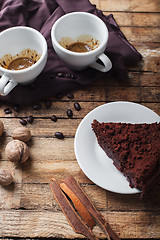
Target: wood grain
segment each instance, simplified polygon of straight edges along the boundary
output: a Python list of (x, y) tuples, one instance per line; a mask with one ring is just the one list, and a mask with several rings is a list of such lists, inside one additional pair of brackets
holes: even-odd
[[(75, 233), (68, 223), (63, 213), (61, 212), (44, 211), (28, 210), (23, 211), (21, 210), (6, 211), (2, 210), (0, 216), (2, 220), (3, 218), (3, 223), (0, 227), (0, 235), (3, 237), (32, 237), (30, 238), (39, 237), (52, 237), (67, 238), (71, 239), (76, 238), (84, 238), (80, 235)], [(152, 211), (147, 217), (147, 214), (142, 212), (112, 212), (108, 211), (106, 212), (101, 212), (102, 214), (109, 222), (114, 231), (122, 238), (126, 238), (126, 234), (130, 238), (140, 238), (143, 234), (143, 238), (159, 238), (159, 226), (158, 222), (159, 216)], [(101, 230), (97, 227), (93, 230), (97, 237), (101, 239), (105, 237)], [(125, 227), (127, 222), (127, 228)], [(136, 232), (134, 231), (136, 226)]]
[(111, 1), (113, 0), (101, 0), (97, 1), (95, 0), (91, 0), (92, 3), (97, 4), (95, 3), (99, 4), (96, 6), (98, 7), (103, 11), (108, 11), (121, 12), (119, 11), (126, 12), (160, 12), (160, 10), (159, 1), (157, 0), (152, 1), (144, 0), (141, 3), (137, 0), (123, 0), (121, 1), (117, 0)]
[(139, 12), (117, 12), (105, 11), (107, 12), (103, 12), (105, 16), (106, 15), (112, 14), (117, 23), (120, 27), (126, 27), (130, 26), (137, 27), (151, 27), (160, 27), (160, 17), (159, 13), (149, 13), (143, 12), (145, 13)]
[[(50, 190), (48, 182), (44, 184), (34, 183), (16, 183), (7, 188), (10, 191), (5, 191), (4, 188), (0, 187), (0, 194), (4, 197), (0, 199), (0, 209), (6, 210), (13, 209), (20, 209), (22, 208), (28, 210), (42, 210), (59, 211), (60, 209), (57, 203), (53, 197)], [(128, 195), (118, 194), (107, 192), (103, 189), (99, 187), (94, 184), (88, 184), (84, 177), (82, 180), (81, 186), (86, 193), (92, 201), (98, 210), (104, 211), (108, 210), (113, 211), (145, 211), (147, 212), (160, 210), (160, 206), (159, 203), (160, 199), (159, 190), (158, 186), (149, 198), (141, 200), (139, 194), (133, 195)], [(7, 201), (8, 198), (11, 201)]]
[[(41, 238), (80, 239), (85, 238), (81, 235), (75, 233), (68, 223), (68, 222), (50, 191), (49, 185), (51, 177), (55, 177), (58, 181), (72, 174), (76, 179), (97, 208), (109, 222), (111, 226), (122, 239), (160, 239), (160, 230), (159, 226), (160, 212), (160, 185), (158, 185), (150, 195), (145, 199), (141, 200), (139, 194), (129, 195), (113, 193), (100, 188), (87, 178), (80, 168), (76, 160), (74, 149), (74, 139), (77, 128), (82, 119), (92, 110), (101, 105), (109, 102), (118, 101), (132, 101), (146, 106), (160, 115), (160, 33), (159, 29), (160, 23), (160, 7), (159, 0), (150, 1), (146, 0), (139, 1), (135, 0), (90, 0), (106, 15), (112, 14), (123, 33), (132, 44), (142, 55), (142, 60), (138, 65), (128, 67), (128, 74), (129, 78), (121, 80), (113, 77), (105, 76), (90, 85), (77, 90), (73, 91), (74, 97), (70, 100), (66, 94), (60, 99), (52, 97), (52, 104), (51, 108), (47, 109), (44, 101), (40, 101), (42, 108), (38, 111), (33, 110), (34, 103), (20, 108), (20, 113), (14, 112), (14, 106), (6, 103), (1, 103), (0, 108), (0, 119), (4, 124), (5, 129), (3, 134), (0, 138), (0, 168), (5, 169), (11, 172), (14, 178), (14, 183), (7, 187), (0, 186), (0, 239), (28, 239)], [(21, 125), (19, 122), (20, 118), (26, 119), (29, 115), (34, 115), (34, 123), (25, 126), (31, 130), (32, 138), (27, 144), (30, 150), (30, 158), (26, 163), (21, 165), (12, 163), (6, 159), (5, 152), (5, 147), (8, 142), (12, 140), (12, 130)], [(101, 230), (95, 226), (94, 233), (100, 239), (104, 239), (105, 237)], [(61, 140), (55, 138), (55, 132), (63, 132), (65, 139)], [(73, 119), (68, 118), (66, 113), (68, 108), (73, 110)], [(74, 110), (74, 102), (79, 102), (81, 106), (81, 111)], [(12, 109), (12, 114), (5, 114), (4, 109), (8, 107)], [(57, 116), (57, 122), (50, 121), (53, 114)]]

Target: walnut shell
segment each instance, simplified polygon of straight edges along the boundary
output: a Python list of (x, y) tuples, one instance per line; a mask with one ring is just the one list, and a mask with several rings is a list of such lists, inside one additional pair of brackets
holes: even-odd
[(1, 136), (4, 130), (4, 125), (2, 121), (0, 119), (0, 136)]
[(31, 138), (31, 133), (29, 129), (24, 127), (19, 127), (15, 129), (14, 130), (12, 134), (13, 139), (17, 139), (22, 141), (25, 142), (29, 141)]
[(6, 146), (5, 150), (5, 154), (7, 159), (13, 162), (17, 162), (22, 163), (26, 162), (29, 157), (29, 149), (27, 145), (23, 142), (19, 140), (13, 140), (9, 142)]
[(6, 170), (0, 169), (0, 185), (4, 186), (8, 186), (9, 185), (13, 182), (13, 178), (11, 174)]

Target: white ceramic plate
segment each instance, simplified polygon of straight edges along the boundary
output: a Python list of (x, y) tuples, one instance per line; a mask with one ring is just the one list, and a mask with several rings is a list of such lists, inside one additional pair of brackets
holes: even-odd
[(141, 192), (138, 189), (129, 187), (129, 183), (123, 175), (117, 170), (112, 161), (105, 153), (100, 147), (97, 142), (96, 137), (91, 127), (91, 124), (95, 118), (100, 122), (114, 122), (137, 123), (151, 123), (160, 121), (160, 117), (154, 112), (148, 108), (139, 104), (134, 103), (130, 102), (125, 102), (119, 101), (105, 104), (98, 107), (93, 110), (84, 117), (76, 131), (74, 146), (75, 154), (79, 165), (82, 170), (87, 177), (96, 184), (101, 187), (107, 190), (118, 193), (127, 194), (132, 194)]

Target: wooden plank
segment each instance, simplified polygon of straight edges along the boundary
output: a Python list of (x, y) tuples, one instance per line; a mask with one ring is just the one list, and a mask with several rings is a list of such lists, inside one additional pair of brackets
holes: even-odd
[[(69, 148), (69, 144), (73, 144), (69, 142), (73, 140), (66, 141), (55, 139), (54, 133), (59, 131), (63, 132), (64, 135), (66, 139), (74, 137), (78, 126), (82, 119), (87, 113), (93, 109), (94, 109), (94, 104), (91, 102), (86, 104), (91, 107), (90, 108), (86, 108), (86, 110), (85, 114), (81, 114), (78, 119), (60, 119), (55, 123), (53, 122), (49, 119), (37, 118), (33, 125), (29, 125), (28, 123), (27, 128), (31, 129), (32, 136), (32, 140), (28, 142), (28, 145), (33, 148), (33, 153), (37, 151), (38, 147), (41, 146), (43, 150), (47, 144), (55, 145), (55, 149), (60, 143), (59, 148), (63, 148), (63, 143), (66, 148), (70, 149), (69, 151), (70, 151), (74, 150)], [(160, 115), (159, 92), (159, 87), (158, 89), (151, 87), (144, 87), (146, 88), (142, 88), (140, 97), (143, 98), (143, 102), (139, 104), (144, 105), (148, 107), (159, 115)], [(7, 143), (13, 139), (11, 138), (7, 138), (11, 136), (14, 129), (21, 126), (18, 119), (3, 118), (2, 120), (4, 124), (5, 128), (4, 132), (0, 139), (1, 148), (2, 156), (2, 160), (4, 160), (4, 149)], [(153, 103), (152, 101), (153, 99), (157, 100), (157, 103)], [(105, 104), (103, 103), (99, 103), (98, 106)], [(67, 147), (65, 144), (68, 144)], [(136, 102), (139, 103), (138, 101)], [(37, 138), (40, 137), (42, 138)], [(45, 139), (40, 139), (43, 138)]]
[(14, 189), (11, 187), (14, 187), (15, 184), (23, 182), (22, 181), (22, 166), (18, 164), (15, 164), (9, 161), (0, 161), (0, 168), (3, 169), (7, 170), (11, 173), (14, 178), (14, 182), (13, 186), (10, 187), (11, 186), (6, 187), (6, 189)]
[[(23, 189), (21, 183), (17, 183), (17, 180), (15, 174), (13, 174), (14, 178), (14, 183), (6, 187), (4, 187), (0, 186), (0, 210), (8, 209), (19, 209), (21, 206), (21, 196)], [(7, 167), (6, 170), (10, 171), (9, 167), (8, 169)], [(12, 170), (13, 173), (14, 169), (14, 167)], [(0, 222), (1, 224), (1, 220)]]
[[(56, 123), (52, 121), (48, 118), (49, 119), (41, 119), (40, 117), (36, 119), (32, 125), (30, 124), (27, 125), (26, 128), (30, 129), (32, 135), (32, 139), (29, 143), (30, 147), (36, 141), (34, 137), (53, 138), (55, 138), (55, 132), (61, 132), (63, 133), (65, 137), (73, 137), (75, 134), (77, 128), (82, 119), (80, 117), (84, 117), (92, 108), (91, 103), (90, 104), (90, 109), (86, 110), (81, 116), (79, 115), (79, 119), (58, 119)], [(4, 133), (0, 139), (2, 150), (9, 140), (7, 142), (6, 137), (13, 135), (12, 134), (14, 129), (18, 127), (23, 126), (19, 123), (19, 119), (15, 118), (9, 119), (11, 118), (3, 118), (2, 120), (4, 124), (5, 128)], [(98, 104), (101, 105), (101, 104), (102, 103)]]
[[(140, 71), (142, 72), (128, 72), (128, 79), (120, 80), (116, 78), (110, 78), (109, 80), (106, 78), (105, 77), (93, 83), (92, 86), (96, 85), (103, 86), (124, 86), (135, 87), (146, 86), (159, 87), (160, 85), (160, 73), (156, 72), (144, 72)], [(66, 97), (62, 98), (67, 100), (67, 98)], [(76, 93), (75, 96), (76, 98)]]
[(159, 28), (141, 27), (121, 27), (120, 29), (124, 34), (128, 40), (128, 41), (145, 43), (146, 42), (159, 42), (160, 36)]
[[(58, 117), (64, 118), (68, 118), (66, 112), (68, 108), (72, 109), (75, 117), (82, 116), (82, 115), (86, 108), (85, 107), (85, 103), (81, 103), (86, 101), (97, 102), (92, 106), (98, 106), (99, 102), (103, 103), (106, 101), (117, 101), (124, 100), (137, 101), (135, 102), (140, 101), (140, 90), (138, 87), (122, 86), (111, 86), (113, 87), (108, 86), (101, 88), (103, 87), (94, 85), (86, 87), (87, 88), (81, 89), (76, 91), (75, 93), (75, 97), (76, 101), (80, 102), (82, 108), (79, 112), (74, 109), (73, 102), (55, 102), (52, 104), (52, 108), (48, 110), (43, 107), (38, 111), (32, 111), (30, 106), (25, 106), (17, 115), (16, 113), (16, 117), (26, 117), (26, 118), (32, 113), (33, 117), (37, 117), (41, 116), (41, 118), (45, 118), (50, 117), (54, 114)], [(3, 117), (15, 117), (15, 113), (9, 114), (5, 114), (4, 112), (4, 108), (0, 107), (0, 116)]]
[[(72, 109), (73, 111), (73, 117), (77, 117), (86, 115), (86, 114), (90, 108), (88, 109), (87, 103), (83, 102), (84, 101), (88, 101), (95, 102), (97, 103), (92, 103), (93, 107), (92, 109), (101, 104), (105, 103), (105, 101), (123, 100), (127, 97), (131, 101), (140, 101), (139, 97), (140, 95), (140, 91), (138, 87), (120, 86), (119, 87), (115, 86), (109, 87), (106, 83), (106, 87), (96, 86), (89, 86), (82, 90), (77, 90), (75, 93), (75, 99), (79, 102), (80, 102), (81, 107), (81, 111), (77, 111), (74, 109), (73, 102), (55, 102), (52, 104), (52, 108), (48, 110), (43, 107), (38, 111), (32, 111), (31, 107), (29, 106), (24, 106), (21, 110), (16, 116), (18, 118), (23, 117), (27, 118), (31, 113), (32, 112), (33, 117), (50, 118), (53, 114), (55, 115), (59, 118), (68, 118), (66, 113), (67, 109)], [(14, 111), (12, 114), (5, 114), (4, 111), (5, 106), (0, 108), (0, 116), (8, 118), (9, 117), (15, 117), (15, 115)], [(34, 124), (36, 123), (36, 119), (35, 118)], [(58, 122), (54, 124), (58, 124)]]
[(120, 87), (122, 86), (114, 88), (112, 87), (106, 87), (106, 101), (131, 101), (136, 102), (141, 100), (140, 95), (140, 88), (136, 87), (133, 87), (131, 90), (131, 87)]
[(141, 68), (142, 71), (155, 72), (160, 73), (159, 69), (160, 59), (160, 48), (151, 49), (149, 48), (142, 49), (141, 47), (139, 48), (138, 46), (137, 50), (142, 54), (143, 59), (141, 63), (140, 62)]
[(96, 5), (96, 8), (99, 9), (100, 9), (100, 4), (101, 0), (90, 0), (90, 3)]
[(151, 102), (160, 102), (160, 87), (155, 87), (157, 88), (153, 87), (144, 87), (142, 92), (141, 93), (142, 97), (142, 101)]
[[(23, 168), (32, 166), (32, 162), (37, 162), (35, 161), (42, 162), (47, 161), (49, 164), (49, 161), (57, 161), (61, 160), (66, 161), (72, 161), (75, 159), (74, 150), (74, 139), (72, 138), (61, 140), (54, 138), (47, 138), (43, 137), (45, 138), (33, 138), (31, 143), (29, 144), (30, 143), (27, 144), (30, 150), (30, 159), (27, 161), (28, 163), (19, 166), (24, 166)], [(1, 161), (7, 161), (5, 154), (5, 147), (7, 143), (7, 142), (11, 141), (11, 138), (8, 138), (2, 148), (1, 155)], [(12, 165), (14, 166), (13, 162)]]
[[(60, 143), (60, 147), (63, 142), (63, 141), (58, 140), (54, 139), (54, 134), (59, 131), (63, 132), (64, 136), (68, 138), (73, 138), (75, 135), (78, 126), (85, 115), (97, 106), (92, 103), (93, 102), (88, 102), (83, 106), (87, 105), (85, 110), (82, 114), (77, 116), (79, 118), (75, 119), (60, 119), (55, 123), (53, 122), (49, 119), (41, 119), (40, 117), (35, 120), (34, 124), (30, 125), (29, 123), (26, 127), (29, 128), (32, 134), (32, 139), (28, 144), (34, 148), (35, 148), (35, 153), (40, 144), (45, 145), (41, 139), (42, 138), (49, 138), (46, 140), (46, 144), (52, 142), (54, 143), (57, 148), (59, 143)], [(1, 148), (0, 152), (2, 152), (2, 160), (4, 160), (4, 149), (6, 145), (11, 139), (12, 138), (7, 138), (11, 136), (14, 129), (21, 126), (20, 122), (19, 124), (19, 119), (15, 118), (9, 119), (11, 118), (2, 118), (5, 128), (4, 132), (0, 139)], [(146, 106), (157, 113), (159, 116), (160, 114), (160, 105), (157, 101), (157, 103), (153, 103), (151, 98), (151, 101), (152, 102), (147, 102), (139, 103)], [(145, 96), (144, 96), (147, 101), (150, 95), (150, 97), (151, 97), (151, 93), (146, 93), (144, 91), (143, 95), (147, 94), (147, 100)], [(97, 105), (99, 106), (104, 104), (105, 103), (101, 102)], [(154, 91), (153, 90), (152, 95), (156, 92)], [(151, 91), (149, 87), (147, 90), (149, 89), (149, 92)], [(66, 146), (67, 148), (70, 146)], [(39, 139), (37, 138), (42, 137)], [(143, 87), (142, 90), (143, 92)], [(146, 89), (145, 87), (144, 90)]]
[[(113, 86), (107, 85), (107, 80), (105, 84), (102, 88), (102, 86), (91, 85), (82, 90), (82, 89), (76, 91), (74, 95), (75, 95), (75, 101), (79, 102), (81, 106), (81, 111), (75, 111), (73, 102), (52, 102), (52, 108), (48, 110), (43, 107), (38, 111), (32, 111), (31, 106), (24, 106), (18, 114), (16, 114), (17, 121), (16, 125), (18, 125), (21, 117), (27, 118), (31, 113), (35, 118), (33, 126), (37, 126), (38, 122), (37, 118), (44, 118), (44, 126), (46, 120), (46, 129), (48, 125), (55, 126), (59, 124), (63, 119), (69, 120), (66, 112), (68, 108), (73, 110), (73, 118), (81, 118), (85, 116), (89, 111), (102, 104), (106, 102), (113, 101), (128, 101), (141, 102), (140, 96), (142, 91), (138, 86), (134, 86), (120, 85), (118, 87), (116, 82)], [(156, 79), (153, 77), (154, 80), (150, 82), (151, 77), (146, 77), (146, 80), (143, 74), (142, 77), (142, 81), (143, 91), (148, 88), (146, 83), (148, 82), (148, 86), (152, 88), (152, 91), (159, 92), (160, 90), (159, 82), (159, 78), (158, 74)], [(5, 107), (9, 106), (9, 104), (0, 108), (0, 118), (15, 118), (15, 113), (9, 114), (5, 114), (4, 111)], [(56, 123), (51, 121), (47, 123), (46, 118), (50, 119), (53, 114), (62, 119), (58, 119)], [(159, 102), (159, 98), (156, 94), (153, 99), (150, 99), (150, 102)], [(27, 127), (32, 127), (32, 125), (28, 123)], [(149, 100), (142, 99), (142, 102), (148, 101)], [(102, 91), (101, 93), (100, 95), (100, 91)], [(2, 120), (5, 122), (6, 120)]]
[(122, 27), (128, 26), (129, 27), (160, 27), (160, 14), (158, 13), (143, 13), (119, 12), (103, 12), (105, 16), (106, 15), (113, 14), (113, 16), (119, 26)]
[[(106, 11), (113, 11), (118, 12), (122, 11), (131, 12), (160, 12), (160, 9), (159, 0), (150, 1), (146, 0), (144, 0), (140, 3), (138, 0), (120, 0), (122, 1), (116, 0), (102, 0), (98, 2), (99, 3), (98, 6), (101, 10)], [(97, 2), (96, 0), (91, 0), (91, 2), (96, 4)]]
[[(66, 238), (70, 239), (83, 237), (73, 231), (66, 218), (62, 212), (42, 211), (24, 210), (26, 211), (18, 210), (8, 210), (0, 212), (0, 216), (2, 220), (1, 230), (0, 237), (27, 237), (31, 238), (38, 237), (55, 237)], [(160, 238), (159, 223), (159, 214), (155, 214), (155, 212), (150, 212), (149, 216), (147, 217), (145, 212), (138, 211), (138, 212), (109, 212), (101, 212), (104, 216), (109, 222), (113, 230), (122, 238), (141, 238), (142, 235), (144, 239), (145, 238)], [(99, 239), (101, 239), (105, 237), (101, 230), (97, 227), (95, 227), (94, 232)]]
[[(146, 199), (140, 200), (140, 194), (127, 195), (125, 194), (116, 194), (105, 190), (93, 184), (82, 183), (81, 186), (98, 210), (105, 211), (121, 211), (119, 212), (128, 211), (160, 211), (160, 204), (159, 206), (160, 199), (160, 186), (157, 186), (150, 194)], [(60, 209), (52, 194), (50, 189), (49, 184), (35, 184), (37, 183), (20, 184), (11, 185), (11, 186), (7, 188), (0, 187), (0, 193), (1, 197), (0, 202), (0, 209), (6, 210), (23, 208), (25, 210), (42, 210), (59, 211)]]
[[(104, 76), (91, 84), (91, 86), (99, 86), (102, 90), (102, 86), (121, 86), (136, 87), (142, 85), (142, 83), (147, 82), (143, 85), (146, 86), (160, 86), (160, 73), (156, 72), (147, 72), (149, 71), (144, 72), (132, 71), (132, 70), (128, 72), (128, 79), (120, 80), (117, 78)], [(68, 98), (65, 93), (63, 97), (60, 101), (57, 101), (53, 96), (51, 109), (47, 109), (46, 110), (45, 104), (46, 103), (42, 102), (41, 103), (42, 108), (45, 113), (45, 114), (51, 111), (52, 110), (53, 115), (55, 111), (59, 109), (59, 106), (56, 107), (56, 104), (59, 104), (61, 101), (64, 102), (64, 106), (63, 112), (69, 107), (73, 108), (73, 103), (82, 99), (78, 99), (76, 98), (80, 96), (76, 94), (78, 90), (72, 90), (74, 96), (73, 99), (68, 99)], [(152, 62), (155, 60), (154, 65), (157, 65), (158, 62), (154, 59), (159, 59), (160, 57), (159, 49), (157, 48), (153, 49), (146, 46), (146, 47), (139, 45), (138, 44), (137, 48), (142, 54), (144, 56), (143, 63), (147, 60), (148, 64), (152, 58)], [(0, 106), (0, 117), (15, 116), (19, 116), (18, 114), (6, 115), (5, 116), (3, 110), (8, 107), (9, 104), (2, 103), (4, 104)], [(40, 111), (37, 111), (33, 110), (34, 103), (26, 107), (29, 108), (30, 114), (38, 113)], [(27, 110), (25, 106), (21, 106), (20, 108), (20, 112), (24, 110), (27, 111)], [(87, 86), (81, 89), (78, 91), (82, 91), (82, 95), (83, 97), (83, 92), (87, 87)], [(10, 107), (13, 111), (14, 112), (13, 106), (11, 104)], [(75, 113), (77, 113), (76, 110)], [(144, 59), (147, 58), (149, 59)], [(87, 102), (87, 97), (86, 100)], [(97, 103), (92, 103), (95, 104)]]
[[(74, 175), (75, 178), (81, 183), (83, 182), (88, 183), (92, 183), (84, 174), (80, 168), (76, 160), (70, 161), (72, 160), (63, 160), (65, 159), (53, 161), (55, 160), (54, 159), (53, 157), (52, 160), (47, 160), (48, 158), (48, 153), (47, 156), (40, 161), (41, 160), (37, 161), (35, 159), (31, 161), (31, 159), (27, 162), (22, 165), (17, 164), (11, 165), (9, 161), (1, 161), (1, 168), (3, 169), (7, 169), (13, 172), (13, 176), (15, 180), (15, 183), (22, 183), (20, 182), (27, 183), (33, 183), (33, 184), (37, 183), (41, 183), (41, 184), (45, 183), (49, 183), (51, 178), (53, 177), (59, 180), (68, 176), (68, 174)], [(62, 158), (65, 158), (64, 154)], [(20, 174), (21, 178), (19, 176)]]
[[(53, 177), (59, 180), (68, 176), (68, 173), (75, 176), (75, 177), (79, 182), (83, 182), (85, 177), (85, 182), (91, 183), (92, 182), (88, 179), (87, 178), (81, 170), (76, 160), (74, 161), (55, 161), (51, 160), (53, 161), (47, 161), (46, 163), (42, 162), (36, 162), (36, 161), (32, 163), (32, 168), (29, 164), (26, 166), (24, 166), (23, 175), (23, 183), (49, 183), (51, 178)], [(32, 175), (32, 179), (31, 177)]]
[[(49, 119), (37, 118), (34, 123), (35, 124), (30, 125), (29, 123), (26, 127), (29, 129), (30, 129), (32, 136), (32, 140), (27, 143), (31, 146), (32, 146), (35, 141), (38, 141), (33, 138), (35, 137), (54, 138), (55, 138), (55, 132), (61, 132), (63, 133), (65, 138), (72, 137), (74, 137), (77, 128), (82, 119), (79, 117), (81, 119), (58, 119), (56, 123), (52, 121)], [(7, 136), (11, 136), (14, 129), (21, 126), (20, 122), (19, 124), (19, 119), (12, 119), (6, 118), (8, 119), (2, 119), (3, 122), (5, 127), (4, 133), (0, 140), (1, 144), (1, 146), (5, 146), (7, 144), (7, 140), (4, 138)], [(85, 116), (85, 114), (84, 113), (81, 117)], [(89, 110), (87, 111), (86, 109), (86, 114), (87, 114)], [(61, 140), (62, 143), (64, 141), (62, 140)], [(56, 140), (52, 140), (50, 141), (54, 141)], [(89, 109), (92, 110), (92, 109), (93, 108)], [(13, 126), (14, 123), (14, 128)], [(60, 143), (60, 140), (58, 140), (59, 141)]]
[[(107, 210), (112, 211), (130, 211), (128, 212), (135, 211), (142, 211), (146, 212), (153, 211), (157, 212), (160, 211), (160, 185), (157, 185), (153, 191), (145, 198), (144, 199), (140, 199), (140, 194), (134, 194), (130, 195), (124, 194), (118, 194), (107, 191), (106, 190), (107, 200)], [(89, 188), (87, 184), (86, 186)], [(90, 192), (88, 194), (88, 191), (87, 190), (88, 195)], [(93, 192), (93, 191), (91, 192), (92, 194)]]
[(140, 82), (141, 86), (146, 86), (155, 87), (159, 87), (160, 85), (160, 73), (153, 73), (147, 72), (149, 73), (145, 72), (147, 73), (140, 73)]
[[(44, 210), (46, 209), (52, 211), (59, 211), (60, 209), (57, 203), (53, 197), (52, 193), (50, 189), (49, 184), (27, 184), (19, 185), (21, 184), (16, 184), (14, 190), (15, 191), (6, 191), (8, 190), (1, 187), (0, 188), (0, 192), (1, 198), (4, 200), (0, 200), (0, 209), (14, 209), (23, 208), (28, 210), (32, 209), (36, 210)], [(107, 210), (106, 191), (94, 185), (89, 185), (87, 188), (87, 193), (89, 192), (95, 205), (96, 205), (97, 209), (102, 210)], [(7, 200), (10, 199), (10, 201)]]
[[(19, 123), (19, 119), (22, 117), (26, 118), (31, 114), (35, 117), (33, 125), (37, 124), (37, 118), (43, 118), (45, 124), (46, 118), (50, 119), (52, 115), (56, 115), (58, 119), (56, 123), (50, 120), (50, 125), (52, 124), (53, 126), (59, 124), (61, 120), (67, 119), (70, 120), (67, 115), (66, 111), (68, 110), (66, 109), (71, 109), (73, 112), (73, 118), (78, 118), (81, 116), (85, 116), (87, 112), (101, 104), (105, 103), (105, 93), (100, 96), (98, 96), (98, 94), (95, 94), (96, 90), (96, 86), (91, 87), (90, 85), (89, 90), (87, 86), (86, 89), (81, 90), (77, 90), (75, 94), (75, 101), (79, 102), (81, 106), (81, 111), (76, 111), (74, 107), (74, 102), (70, 101), (65, 102), (61, 101), (62, 102), (56, 101), (52, 103), (52, 108), (48, 109), (46, 109), (43, 104), (42, 107), (39, 111), (33, 111), (31, 106), (23, 106), (18, 114), (16, 112), (17, 123)], [(5, 117), (5, 119), (10, 118), (15, 118), (15, 116), (14, 109), (12, 114), (5, 114), (4, 111), (5, 107), (10, 106), (10, 104), (0, 108), (0, 115), (2, 118)], [(83, 101), (84, 98), (84, 101), (95, 101), (95, 97), (97, 99), (101, 99), (101, 101), (93, 102), (91, 104)], [(46, 129), (48, 126), (48, 122), (46, 122)], [(94, 89), (90, 92), (89, 92), (91, 88)], [(30, 124), (26, 125), (29, 126), (33, 126)], [(93, 97), (94, 93), (96, 96)], [(86, 92), (86, 96), (84, 95)], [(82, 99), (81, 100), (81, 101), (78, 100)], [(12, 106), (11, 109), (13, 109)], [(100, 87), (99, 90), (101, 89)], [(92, 108), (91, 107), (92, 104)]]

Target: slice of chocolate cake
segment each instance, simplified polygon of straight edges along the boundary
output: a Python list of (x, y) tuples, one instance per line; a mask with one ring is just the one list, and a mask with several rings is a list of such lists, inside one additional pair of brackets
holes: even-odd
[(112, 159), (114, 164), (119, 171), (126, 177), (130, 184), (130, 187), (134, 187), (142, 191), (142, 196), (151, 190), (157, 183), (160, 178), (160, 123), (144, 124), (116, 123), (112, 122), (108, 123), (100, 123), (95, 119), (92, 124), (92, 128), (97, 138), (98, 143), (108, 156), (108, 157)]

